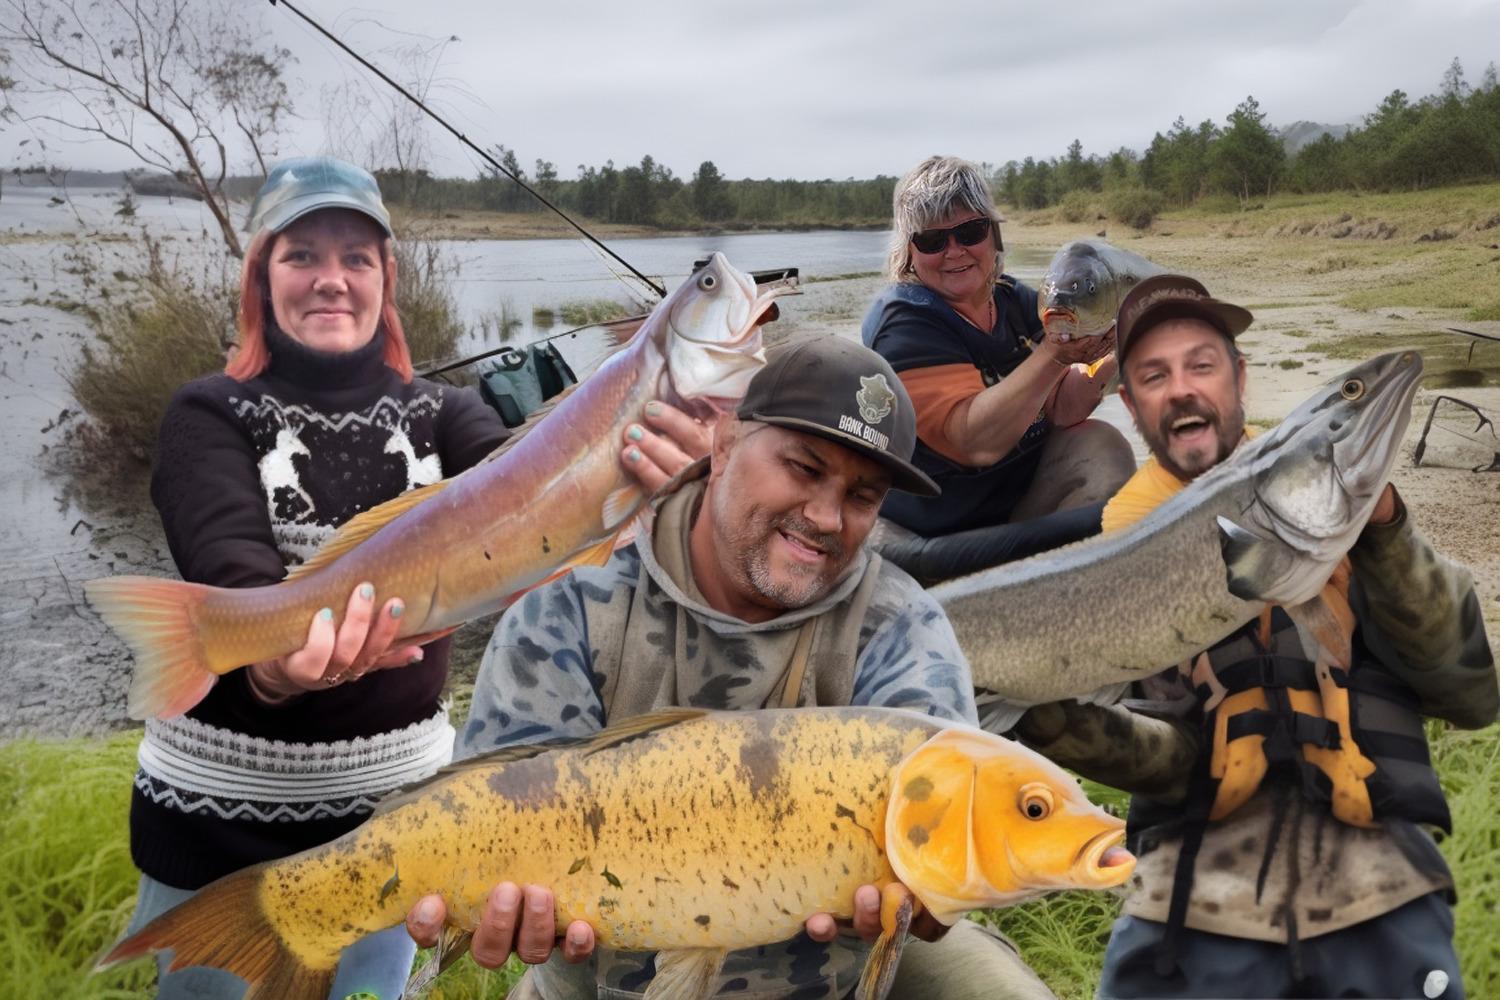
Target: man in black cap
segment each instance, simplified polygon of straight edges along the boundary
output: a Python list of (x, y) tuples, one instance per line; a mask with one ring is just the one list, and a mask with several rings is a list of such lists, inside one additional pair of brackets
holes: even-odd
[[(1419, 997), (1461, 1000), (1464, 991), (1452, 942), (1452, 877), (1425, 826), (1450, 827), (1449, 813), (1427, 752), (1423, 715), (1473, 729), (1495, 720), (1500, 692), (1477, 598), (1467, 571), (1434, 552), (1413, 526), (1394, 488), (1387, 486), (1348, 558), (1320, 598), (1354, 622), (1351, 663), (1332, 686), (1319, 684), (1318, 665), (1286, 612), (1276, 607), (1183, 665), (1140, 686), (1135, 701), (1113, 706), (1065, 702), (1029, 708), (1016, 728), (1025, 743), (1088, 777), (1133, 792), (1128, 829), (1138, 864), (1106, 952), (1100, 997)], [(1168, 274), (1144, 280), (1122, 303), (1117, 326), (1123, 397), (1153, 456), (1104, 508), (1104, 532), (1127, 528), (1227, 457), (1246, 436), (1243, 401), (1247, 369), (1234, 340), (1252, 322), (1249, 311), (1214, 298), (1194, 279)], [(1338, 768), (1328, 751), (1357, 757), (1369, 767)], [(1331, 721), (1347, 718), (1352, 748)]]
[[(710, 454), (676, 491), (656, 502), (651, 530), (599, 568), (583, 568), (528, 594), (504, 615), (484, 657), (459, 754), (468, 755), (510, 744), (589, 736), (609, 724), (672, 705), (725, 710), (824, 704), (903, 707), (970, 724), (977, 722), (969, 668), (943, 612), (912, 579), (863, 545), (890, 488), (932, 495), (938, 488), (909, 462), (916, 436), (913, 408), (899, 380), (881, 356), (853, 341), (824, 337), (784, 347), (754, 379), (736, 413), (722, 415), (714, 426)], [(475, 960), (493, 968), (514, 951), (533, 966), (520, 995), (560, 998), (641, 996), (652, 976), (652, 955), (594, 950), (590, 926), (575, 921), (554, 954), (553, 900), (545, 886), (497, 886), (474, 938)], [(829, 914), (814, 915), (796, 939), (729, 955), (716, 995), (842, 997), (851, 993), (879, 924), (879, 894), (869, 885), (856, 894), (855, 935), (839, 935)], [(892, 996), (1051, 998), (1007, 943), (969, 922), (960, 922), (942, 941), (909, 945)], [(422, 944), (434, 941), (443, 916), (441, 899), (431, 896), (414, 906), (407, 925)], [(941, 928), (929, 918), (917, 933), (937, 938)]]

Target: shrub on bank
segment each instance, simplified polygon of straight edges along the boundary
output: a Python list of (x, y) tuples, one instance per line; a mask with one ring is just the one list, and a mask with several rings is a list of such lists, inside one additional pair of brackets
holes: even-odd
[(1117, 220), (1138, 229), (1148, 228), (1154, 219), (1164, 208), (1164, 201), (1160, 193), (1141, 187), (1117, 189), (1109, 194), (1109, 211), (1111, 216)]
[(1095, 220), (1100, 214), (1095, 202), (1097, 196), (1094, 192), (1082, 190), (1073, 190), (1063, 196), (1058, 207), (1059, 213), (1066, 222), (1074, 224)]

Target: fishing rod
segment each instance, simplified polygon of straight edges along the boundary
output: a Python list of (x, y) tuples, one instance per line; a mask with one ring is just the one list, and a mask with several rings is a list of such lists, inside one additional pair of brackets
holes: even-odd
[(361, 55), (311, 17), (286, 0), (269, 0), (272, 6), (283, 6), (301, 19), (398, 92), (478, 155), (495, 170), (511, 180), (554, 212), (586, 239), (615, 260), (660, 297), (666, 297), (666, 288), (645, 275), (617, 254), (547, 198), (529, 185), (431, 109), (424, 102)]

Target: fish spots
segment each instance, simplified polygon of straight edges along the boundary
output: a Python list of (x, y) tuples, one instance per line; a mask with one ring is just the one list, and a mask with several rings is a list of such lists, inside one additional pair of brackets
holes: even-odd
[(874, 835), (870, 830), (858, 822), (858, 816), (853, 810), (841, 804), (836, 804), (835, 817), (850, 820), (854, 826), (861, 830), (873, 839)]
[(489, 551), (487, 549), (483, 551), (483, 555), (486, 561), (491, 561), (492, 557)]
[(928, 800), (934, 788), (932, 781), (925, 776), (919, 776), (908, 781), (903, 790), (904, 797), (913, 802), (922, 802)]
[(738, 776), (749, 788), (754, 797), (759, 798), (775, 792), (779, 773), (777, 746), (765, 733), (747, 739), (740, 747)]
[(722, 884), (726, 887), (733, 890), (739, 890), (740, 886), (731, 879), (728, 875), (724, 875), (722, 879)]
[(574, 861), (568, 870), (567, 875), (574, 875), (589, 865), (589, 859), (586, 857), (580, 857)]
[(919, 824), (915, 824), (908, 829), (906, 834), (908, 839), (914, 846), (919, 848), (925, 845), (930, 839), (929, 831), (923, 826)]
[(558, 771), (556, 759), (551, 755), (542, 756), (510, 762), (495, 769), (488, 777), (486, 783), (491, 791), (517, 806), (535, 810), (552, 807), (557, 803)]
[(608, 884), (615, 888), (623, 888), (622, 884), (619, 878), (613, 873), (606, 866), (601, 873), (601, 877), (603, 877)]
[(1205, 914), (1214, 915), (1219, 913), (1221, 909), (1220, 903), (1213, 901), (1205, 901), (1200, 904), (1202, 910)]
[(541, 542), (542, 550), (544, 554), (550, 554), (551, 550), (550, 542), (546, 535), (542, 535)]
[(591, 833), (597, 846), (600, 837), (601, 829), (606, 820), (606, 816), (601, 804), (594, 802), (585, 810), (583, 820)]
[(401, 884), (401, 880), (399, 874), (399, 867), (396, 867), (392, 875), (382, 887), (380, 891), (378, 902), (383, 904), (387, 898), (398, 890)]
[(1210, 864), (1213, 869), (1222, 871), (1231, 870), (1235, 864), (1235, 859), (1233, 853), (1225, 848), (1215, 852), (1210, 860)]
[(709, 928), (711, 921), (711, 917), (707, 914), (699, 914), (694, 919), (697, 924), (705, 928)]
[(1326, 922), (1332, 919), (1332, 910), (1329, 908), (1308, 909), (1307, 915), (1310, 922)]

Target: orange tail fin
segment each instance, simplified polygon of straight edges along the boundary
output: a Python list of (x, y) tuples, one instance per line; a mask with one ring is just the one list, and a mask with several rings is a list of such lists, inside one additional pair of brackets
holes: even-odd
[(195, 622), (197, 610), (215, 588), (173, 580), (125, 576), (86, 581), (85, 590), (88, 600), (108, 625), (129, 644), (134, 657), (134, 672), (126, 705), (131, 718), (170, 717), (182, 714), (203, 699), (218, 676), (209, 669)]
[(261, 911), (258, 895), (263, 866), (256, 866), (226, 876), (160, 916), (132, 936), (118, 943), (98, 964), (99, 969), (158, 951), (173, 950), (169, 972), (190, 966), (210, 966), (231, 972), (250, 984), (244, 1000), (324, 1000), (332, 986), (336, 968), (316, 969), (308, 967), (283, 945)]

